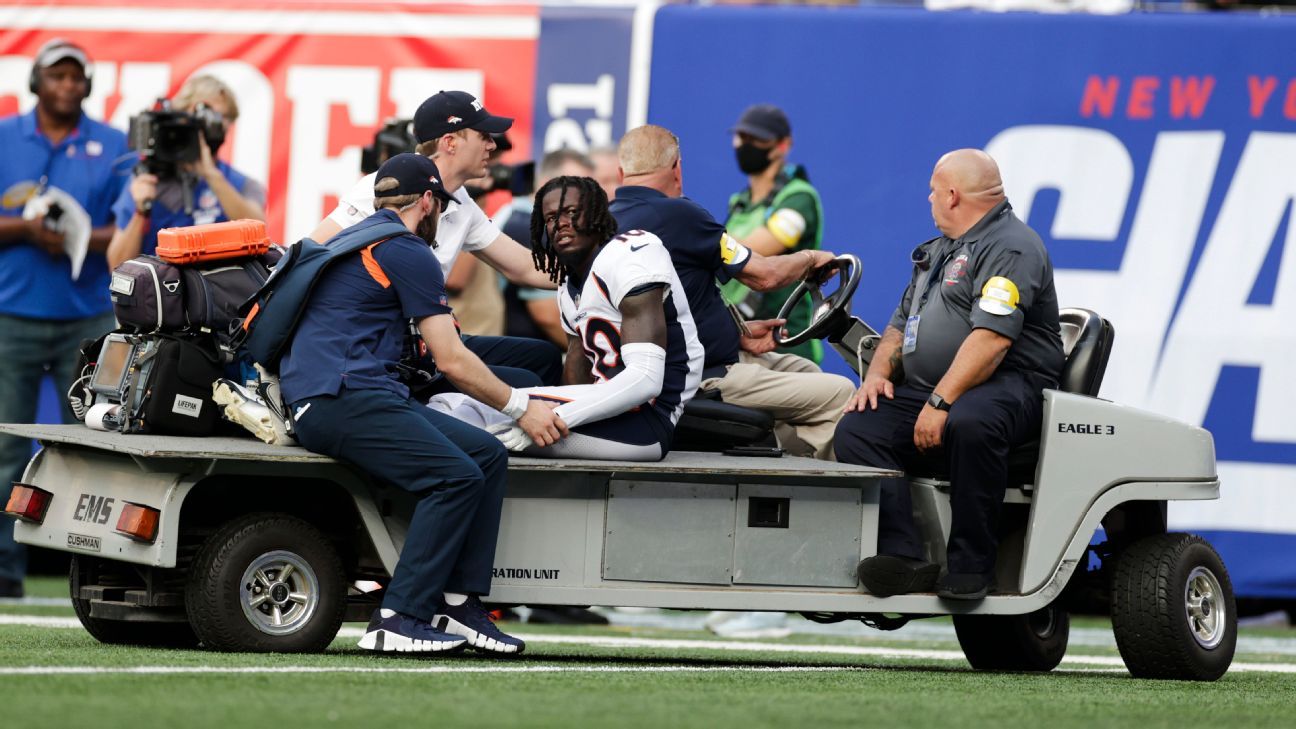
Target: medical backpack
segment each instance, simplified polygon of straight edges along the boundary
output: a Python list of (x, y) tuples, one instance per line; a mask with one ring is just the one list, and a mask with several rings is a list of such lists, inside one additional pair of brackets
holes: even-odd
[(314, 288), (322, 275), (333, 263), (376, 243), (410, 232), (402, 223), (387, 222), (360, 229), (352, 228), (344, 230), (329, 240), (327, 245), (305, 238), (290, 246), (265, 283), (242, 307), (241, 335), (235, 335), (234, 345), (245, 347), (252, 360), (273, 374), (278, 374), (280, 361), (286, 352)]

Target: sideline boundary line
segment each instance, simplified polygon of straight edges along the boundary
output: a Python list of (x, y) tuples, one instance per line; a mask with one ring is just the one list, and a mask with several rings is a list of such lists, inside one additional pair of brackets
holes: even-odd
[[(593, 647), (671, 650), (706, 650), (741, 653), (831, 655), (949, 661), (964, 661), (963, 653), (951, 650), (898, 648), (878, 646), (853, 646), (710, 640), (670, 639), (542, 634), (515, 634), (528, 643)], [(586, 672), (648, 672), (668, 669), (676, 672), (711, 670), (727, 671), (756, 670), (752, 667), (637, 667), (599, 666), (577, 667), (536, 665), (525, 666), (481, 668), (446, 666), (414, 668), (372, 669), (356, 668), (353, 672), (560, 672), (568, 670)], [(268, 673), (283, 672), (314, 673), (349, 672), (354, 669), (343, 667), (166, 667), (104, 668), (104, 671), (121, 673), (182, 673), (225, 672)], [(1097, 671), (1125, 672), (1124, 664), (1120, 656), (1070, 655), (1063, 658), (1062, 667), (1086, 673)], [(0, 625), (18, 625), (59, 629), (81, 629), (79, 621), (74, 618), (43, 616), (0, 614)], [(1228, 672), (1250, 672), (1296, 674), (1296, 663), (1272, 663), (1234, 662)], [(96, 673), (98, 667), (0, 667), (0, 675), (46, 671), (76, 673)], [(772, 671), (873, 670), (877, 667), (845, 666), (811, 667), (775, 667), (759, 669)], [(344, 627), (339, 631), (338, 638), (359, 638), (365, 630), (357, 627)]]

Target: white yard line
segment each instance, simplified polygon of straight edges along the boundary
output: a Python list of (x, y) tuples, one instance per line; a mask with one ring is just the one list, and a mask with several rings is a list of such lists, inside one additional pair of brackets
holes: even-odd
[[(923, 660), (963, 661), (961, 651), (867, 646), (824, 645), (739, 641), (641, 638), (629, 637), (541, 634), (514, 634), (530, 643), (609, 648), (672, 650), (704, 650), (741, 653), (858, 656)], [(588, 666), (584, 667), (530, 665), (524, 666), (474, 667), (444, 666), (390, 669), (338, 667), (135, 667), (113, 668), (87, 667), (32, 667), (0, 668), (0, 675), (47, 672), (52, 673), (238, 673), (431, 672), (581, 672), (724, 671), (757, 670), (782, 671), (857, 670), (862, 667), (707, 667), (673, 666), (654, 667)], [(76, 618), (0, 614), (0, 625), (21, 625), (51, 628), (81, 628)], [(1061, 663), (1067, 667), (1102, 667), (1107, 670), (1123, 671), (1124, 665), (1119, 656), (1069, 655)], [(1296, 673), (1296, 664), (1233, 662), (1231, 672)], [(340, 638), (359, 638), (365, 630), (357, 627), (344, 627), (338, 632)]]

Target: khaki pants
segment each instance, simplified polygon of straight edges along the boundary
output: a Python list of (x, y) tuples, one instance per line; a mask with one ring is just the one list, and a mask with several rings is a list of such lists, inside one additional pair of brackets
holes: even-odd
[(791, 454), (834, 461), (832, 441), (837, 421), (842, 417), (845, 405), (857, 388), (848, 378), (822, 372), (817, 365), (798, 355), (775, 353), (757, 355), (741, 352), (739, 362), (731, 366), (724, 377), (704, 380), (701, 384), (703, 390), (718, 390), (724, 402), (771, 413), (777, 423), (775, 431), (781, 446)]

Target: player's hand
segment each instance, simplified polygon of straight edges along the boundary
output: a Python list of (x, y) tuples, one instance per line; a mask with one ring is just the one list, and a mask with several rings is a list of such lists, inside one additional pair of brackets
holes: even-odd
[(129, 189), (137, 210), (142, 211), (156, 198), (158, 179), (156, 175), (145, 173), (139, 173), (132, 179)]
[(533, 398), (528, 404), (526, 411), (517, 423), (538, 447), (546, 447), (555, 443), (568, 434), (568, 427), (550, 406)]
[(921, 410), (914, 426), (914, 442), (919, 451), (924, 453), (939, 448), (942, 444), (943, 431), (949, 414), (942, 410), (938, 410), (928, 405)]
[(889, 379), (876, 375), (866, 375), (863, 383), (859, 389), (846, 404), (843, 412), (862, 412), (869, 409), (876, 410), (878, 405), (878, 397), (884, 397), (888, 399), (894, 399), (894, 385)]
[(45, 216), (41, 215), (25, 221), (26, 229), (26, 237), (39, 248), (52, 256), (64, 255), (64, 235), (47, 227), (45, 223)]
[(774, 333), (787, 322), (783, 319), (771, 319), (767, 320), (752, 320), (745, 323), (752, 336), (740, 335), (740, 345), (743, 350), (755, 355), (759, 355), (775, 350)]

